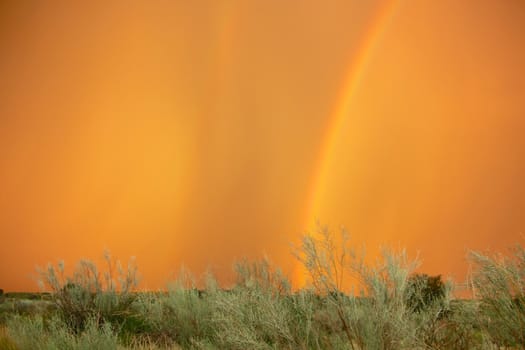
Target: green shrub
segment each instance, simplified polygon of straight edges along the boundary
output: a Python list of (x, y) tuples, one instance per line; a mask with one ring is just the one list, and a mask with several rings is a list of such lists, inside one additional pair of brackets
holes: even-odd
[(408, 280), (408, 285), (406, 289), (406, 302), (409, 308), (416, 312), (422, 312), (437, 303), (443, 304), (447, 293), (447, 286), (442, 280), (441, 275), (431, 276), (424, 274), (417, 273), (410, 276)]
[(212, 305), (216, 289), (216, 282), (211, 275), (207, 277), (207, 287), (205, 291), (196, 289), (194, 279), (187, 271), (183, 270), (176, 281), (168, 287), (168, 292), (146, 293), (141, 293), (134, 305), (134, 310), (141, 323), (141, 328), (139, 332), (144, 337), (152, 339), (158, 345), (174, 346), (176, 344), (186, 347), (192, 347), (196, 344), (204, 344), (213, 337), (214, 332), (212, 322)]
[(227, 292), (216, 293), (213, 300), (213, 320), (217, 341), (220, 347), (226, 349), (248, 349), (290, 348), (293, 344), (294, 340), (289, 327), (290, 315), (287, 309), (284, 295), (289, 293), (289, 284), (287, 280), (279, 270), (272, 267), (266, 259), (252, 264), (245, 261), (238, 263), (235, 268), (237, 276), (237, 283), (233, 289)]
[(7, 326), (7, 332), (19, 350), (49, 350), (54, 349), (75, 350), (104, 349), (117, 349), (118, 343), (118, 339), (116, 333), (115, 334), (108, 323), (99, 327), (98, 320), (94, 319), (87, 320), (84, 330), (77, 334), (71, 333), (68, 325), (58, 318), (52, 318), (46, 321), (41, 317), (31, 317), (17, 316), (9, 320)]
[(471, 279), (474, 296), (479, 299), (479, 325), (489, 336), (494, 343), (501, 346), (525, 348), (525, 249), (519, 245), (509, 257), (500, 254), (486, 255), (472, 251), (469, 256), (473, 265)]
[(83, 331), (88, 320), (96, 319), (99, 325), (109, 323), (118, 326), (122, 325), (131, 312), (131, 306), (136, 297), (134, 290), (138, 284), (137, 269), (132, 259), (128, 264), (127, 269), (123, 268), (119, 262), (113, 262), (110, 256), (106, 252), (105, 257), (108, 269), (102, 274), (94, 263), (88, 260), (80, 260), (72, 276), (64, 276), (64, 263), (59, 263), (56, 267), (49, 264), (46, 270), (40, 270), (41, 284), (52, 291), (52, 300), (55, 304), (58, 313), (62, 319), (73, 332), (78, 333)]
[[(343, 229), (340, 236), (336, 236), (327, 227), (319, 227), (315, 233), (303, 236), (301, 245), (295, 253), (306, 269), (315, 292), (326, 300), (331, 306), (322, 318), (325, 324), (331, 324), (326, 331), (342, 335), (347, 347), (353, 349), (405, 349), (422, 348), (437, 344), (430, 335), (436, 332), (441, 326), (438, 321), (448, 307), (449, 291), (438, 278), (410, 277), (418, 265), (417, 261), (410, 261), (404, 251), (398, 252), (384, 251), (381, 259), (370, 265), (365, 263), (364, 254), (359, 254), (350, 246), (348, 236)], [(351, 290), (351, 294), (344, 294), (343, 289)], [(420, 312), (414, 312), (418, 307)]]
[(158, 294), (145, 294), (140, 296), (135, 306), (135, 310), (140, 317), (140, 324), (141, 328), (140, 333), (152, 336), (159, 344), (179, 344), (188, 347), (195, 341), (208, 338), (212, 334), (211, 323), (210, 299), (199, 297), (199, 292), (194, 289), (175, 288), (166, 293)]
[(350, 246), (348, 235), (343, 230), (339, 237), (326, 228), (320, 226), (318, 231), (304, 236), (294, 254), (304, 265), (312, 283), (304, 289), (293, 292), (286, 276), (266, 259), (254, 262), (244, 260), (234, 265), (235, 283), (230, 289), (221, 289), (212, 275), (207, 276), (205, 289), (197, 289), (194, 278), (186, 271), (164, 292), (134, 292), (137, 285), (137, 272), (133, 262), (125, 269), (106, 255), (107, 269), (102, 273), (91, 261), (81, 260), (72, 276), (66, 276), (62, 262), (41, 272), (42, 282), (53, 294), (44, 296), (24, 293), (13, 294), (0, 307), (0, 320), (6, 324), (0, 331), (0, 349), (323, 349), (474, 349), (525, 348), (525, 251), (519, 246), (512, 256), (488, 255), (472, 252), (470, 256), (473, 266), (470, 278), (474, 298), (464, 300), (452, 298), (453, 282), (444, 282), (441, 277), (414, 273), (418, 263), (409, 259), (404, 251), (386, 251), (373, 263), (366, 263), (363, 255)]

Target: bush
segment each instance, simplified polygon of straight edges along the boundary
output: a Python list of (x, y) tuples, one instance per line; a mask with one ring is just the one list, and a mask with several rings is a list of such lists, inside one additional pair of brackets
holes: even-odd
[(72, 334), (68, 325), (59, 318), (52, 318), (44, 322), (43, 318), (39, 317), (26, 317), (18, 316), (11, 319), (8, 323), (8, 333), (17, 349), (24, 350), (41, 350), (62, 349), (66, 350), (113, 349), (117, 349), (118, 343), (118, 339), (116, 335), (108, 323), (100, 327), (97, 319), (92, 318), (87, 320), (84, 330), (77, 334)]
[(233, 289), (227, 292), (217, 293), (213, 300), (213, 324), (216, 331), (217, 341), (221, 348), (230, 349), (248, 349), (288, 348), (293, 345), (294, 340), (289, 327), (290, 317), (284, 296), (289, 294), (290, 290), (289, 283), (280, 270), (273, 267), (266, 258), (254, 263), (243, 261), (235, 265), (237, 283)]
[(479, 301), (479, 325), (489, 336), (492, 341), (500, 346), (525, 348), (525, 251), (522, 246), (517, 246), (509, 257), (500, 254), (486, 255), (472, 251), (469, 256), (473, 265), (471, 280), (474, 295)]
[(213, 330), (211, 324), (212, 313), (210, 304), (212, 298), (208, 293), (204, 299), (199, 296), (199, 291), (195, 289), (185, 289), (181, 287), (170, 288), (167, 293), (146, 293), (140, 296), (136, 302), (135, 309), (139, 318), (142, 327), (138, 333), (142, 333), (145, 337), (149, 337), (155, 339), (157, 344), (169, 345), (178, 344), (188, 347), (195, 342), (204, 339), (212, 338)]
[[(412, 275), (418, 264), (418, 261), (410, 261), (404, 251), (398, 252), (384, 251), (382, 258), (372, 265), (364, 264), (364, 254), (358, 254), (350, 247), (348, 234), (342, 229), (340, 236), (334, 235), (328, 228), (319, 226), (315, 234), (306, 234), (302, 239), (302, 245), (296, 250), (296, 255), (306, 268), (315, 292), (320, 295), (330, 304), (330, 314), (337, 316), (342, 332), (346, 340), (346, 346), (352, 349), (390, 349), (423, 348), (435, 344), (432, 336), (440, 327), (437, 322), (448, 305), (449, 290), (445, 287), (440, 278), (425, 278)], [(345, 294), (344, 289), (353, 291), (349, 294)], [(419, 308), (421, 312), (413, 312)]]
[(42, 284), (52, 291), (51, 296), (24, 294), (9, 295), (8, 301), (0, 306), (0, 320), (6, 324), (0, 331), (0, 349), (157, 349), (171, 348), (200, 349), (467, 349), (525, 348), (525, 251), (519, 246), (511, 256), (487, 255), (473, 252), (469, 255), (473, 265), (470, 280), (474, 297), (466, 300), (451, 299), (453, 284), (442, 280), (441, 276), (431, 276), (414, 272), (418, 264), (416, 260), (410, 260), (404, 251), (394, 252), (386, 250), (373, 264), (365, 263), (364, 255), (352, 248), (346, 231), (338, 235), (324, 227), (319, 227), (318, 231), (304, 236), (294, 255), (304, 264), (311, 281), (307, 288), (293, 292), (286, 276), (266, 259), (254, 262), (244, 260), (234, 265), (235, 283), (230, 289), (220, 289), (212, 275), (207, 276), (205, 290), (197, 290), (194, 278), (185, 271), (166, 292), (133, 292), (137, 285), (136, 268), (132, 261), (125, 270), (106, 254), (107, 270), (101, 273), (91, 261), (81, 260), (72, 276), (66, 276), (63, 263), (41, 272)]
[(426, 274), (421, 274), (417, 273), (410, 276), (408, 280), (408, 285), (406, 291), (406, 300), (408, 307), (417, 312), (421, 312), (426, 310), (433, 305), (437, 303), (443, 304), (447, 291), (447, 287), (442, 280), (441, 275), (434, 276), (430, 276)]
[(109, 323), (118, 326), (122, 325), (130, 314), (132, 304), (135, 299), (134, 290), (138, 283), (137, 270), (133, 260), (129, 262), (125, 270), (119, 262), (113, 262), (110, 256), (107, 252), (105, 258), (107, 265), (107, 270), (102, 275), (95, 264), (88, 260), (80, 260), (72, 276), (64, 276), (64, 262), (59, 263), (56, 267), (50, 264), (46, 270), (40, 270), (41, 284), (51, 290), (53, 294), (52, 299), (61, 318), (74, 333), (83, 332), (88, 320), (96, 320), (98, 325)]

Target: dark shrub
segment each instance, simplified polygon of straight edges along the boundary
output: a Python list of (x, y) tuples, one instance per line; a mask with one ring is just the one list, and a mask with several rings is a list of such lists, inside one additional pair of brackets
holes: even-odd
[(406, 302), (409, 307), (416, 312), (420, 312), (425, 310), (436, 303), (441, 303), (444, 299), (446, 295), (446, 285), (442, 280), (441, 275), (432, 276), (417, 273), (410, 276), (408, 280), (408, 287), (406, 290)]

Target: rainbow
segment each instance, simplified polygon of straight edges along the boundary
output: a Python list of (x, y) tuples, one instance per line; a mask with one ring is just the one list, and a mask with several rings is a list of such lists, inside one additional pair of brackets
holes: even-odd
[(330, 117), (324, 138), (320, 147), (321, 151), (314, 167), (315, 171), (312, 180), (312, 185), (307, 198), (307, 203), (305, 217), (305, 228), (311, 227), (315, 223), (316, 217), (319, 213), (320, 199), (325, 187), (335, 145), (337, 139), (341, 132), (342, 125), (350, 113), (352, 104), (353, 98), (361, 82), (375, 48), (380, 40), (379, 40), (391, 20), (399, 2), (398, 0), (386, 0), (382, 7), (378, 10), (365, 35), (361, 42), (360, 47), (356, 56), (351, 57), (340, 91), (337, 97), (334, 110)]
[[(310, 189), (307, 196), (304, 218), (304, 229), (311, 229), (318, 219), (321, 206), (321, 199), (327, 183), (329, 170), (333, 161), (334, 148), (337, 140), (341, 133), (342, 126), (345, 120), (350, 114), (354, 96), (364, 76), (371, 58), (376, 47), (398, 7), (399, 0), (385, 0), (370, 23), (369, 27), (361, 41), (358, 53), (350, 58), (340, 91), (337, 96), (333, 112), (330, 116), (324, 137), (321, 144), (319, 155), (316, 161)], [(297, 264), (294, 274), (294, 286), (299, 287), (304, 286), (306, 274), (302, 265)]]

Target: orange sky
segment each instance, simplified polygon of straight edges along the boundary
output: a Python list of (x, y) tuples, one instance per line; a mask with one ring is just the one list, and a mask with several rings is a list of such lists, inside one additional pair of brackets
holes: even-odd
[(0, 288), (7, 290), (35, 290), (34, 267), (63, 258), (70, 266), (81, 257), (99, 258), (105, 248), (121, 259), (136, 255), (144, 289), (163, 287), (183, 263), (198, 274), (208, 266), (225, 279), (235, 258), (267, 256), (291, 274), (296, 266), (288, 245), (317, 219), (334, 227), (347, 226), (357, 244), (365, 243), (372, 255), (381, 243), (406, 247), (413, 256), (419, 251), (425, 272), (450, 274), (461, 280), (466, 270), (465, 249), (503, 249), (521, 240), (525, 227), (525, 89), (525, 5), (521, 0), (491, 1), (366, 1), (168, 1), (84, 2), (57, 1), (52, 3), (0, 1)]

